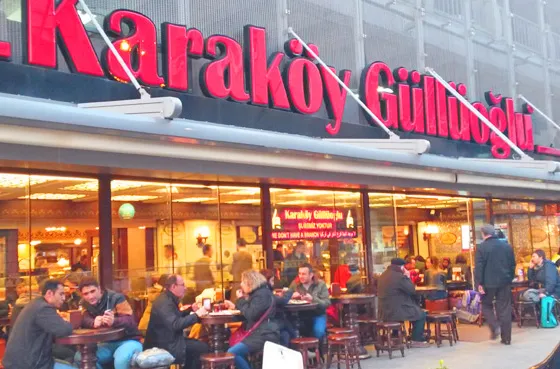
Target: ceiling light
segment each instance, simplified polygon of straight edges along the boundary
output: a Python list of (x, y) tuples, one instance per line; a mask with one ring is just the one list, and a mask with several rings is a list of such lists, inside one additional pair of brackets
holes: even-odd
[(276, 205), (297, 205), (312, 204), (316, 204), (316, 201), (306, 200), (295, 200), (293, 201), (289, 201), (276, 203)]
[(27, 175), (11, 174), (0, 174), (0, 187), (5, 188), (24, 188), (30, 185), (35, 185), (47, 182), (50, 179), (39, 177), (31, 177)]
[(141, 195), (117, 195), (119, 196), (114, 196), (112, 197), (112, 201), (121, 201), (125, 202), (132, 201), (143, 201), (157, 199), (158, 197), (159, 196)]
[(187, 197), (189, 198), (174, 199), (173, 202), (180, 203), (196, 203), (209, 201), (214, 200), (216, 200), (216, 198), (208, 197)]
[(39, 240), (34, 240), (30, 242), (31, 247), (32, 246), (35, 246), (41, 244), (41, 241)]
[(73, 200), (82, 198), (86, 197), (86, 195), (80, 194), (67, 194), (47, 193), (36, 193), (34, 194), (18, 197), (18, 199), (45, 200)]
[(230, 204), (258, 204), (260, 203), (260, 199), (241, 199), (243, 200), (229, 201), (226, 203)]
[(54, 227), (47, 227), (44, 229), (48, 232), (64, 232), (68, 229), (67, 228), (63, 226), (61, 227), (52, 226)]
[(74, 241), (74, 244), (78, 246), (82, 244), (82, 240), (80, 238), (76, 238)]
[(238, 190), (231, 192), (227, 192), (227, 195), (236, 195), (243, 196), (260, 195), (260, 189), (254, 189), (253, 188), (249, 189)]

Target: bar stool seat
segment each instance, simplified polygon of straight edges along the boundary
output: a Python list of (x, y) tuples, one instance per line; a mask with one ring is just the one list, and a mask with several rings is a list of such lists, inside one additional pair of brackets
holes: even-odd
[[(454, 334), (453, 335), (452, 323), (453, 319), (450, 314), (428, 314), (426, 318), (426, 322), (428, 329), (428, 335), (435, 340), (438, 348), (441, 346), (443, 339), (448, 339), (451, 347), (453, 346)], [(444, 323), (447, 330), (446, 334), (442, 333), (441, 328)], [(433, 324), (435, 331), (432, 337), (431, 332), (430, 325)]]
[(359, 369), (361, 369), (358, 344), (359, 344), (358, 337), (356, 334), (333, 334), (328, 336), (327, 341), (328, 344), (326, 369), (329, 369), (333, 363), (333, 359), (336, 355), (337, 368), (342, 362), (347, 368), (353, 367), (356, 363)]
[(404, 352), (405, 346), (405, 338), (403, 335), (403, 331), (402, 327), (403, 323), (399, 322), (378, 322), (376, 325), (377, 335), (377, 339), (375, 346), (377, 357), (379, 357), (380, 352), (387, 351), (389, 354), (389, 358), (392, 359), (392, 354), (393, 350), (400, 350), (403, 358), (405, 356)]
[(230, 353), (212, 353), (206, 354), (201, 356), (201, 364), (202, 369), (235, 369), (235, 355)]
[(328, 327), (327, 332), (329, 335), (344, 334), (353, 334), (355, 333), (352, 329), (348, 328), (340, 327), (332, 327), (334, 328), (329, 328)]
[[(300, 352), (302, 355), (305, 369), (318, 369), (322, 368), (320, 351), (319, 348), (319, 339), (312, 337), (303, 337), (292, 339), (290, 342), (293, 349)], [(308, 357), (310, 351), (315, 353), (315, 358)]]
[(446, 311), (436, 311), (432, 312), (432, 314), (436, 314), (451, 315), (452, 319), (452, 326), (453, 336), (455, 343), (460, 340), (459, 339), (458, 328), (458, 324), (457, 311), (455, 310), (450, 310)]

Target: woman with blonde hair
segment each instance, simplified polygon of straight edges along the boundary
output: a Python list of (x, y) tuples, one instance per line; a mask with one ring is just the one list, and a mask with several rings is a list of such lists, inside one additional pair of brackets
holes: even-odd
[(236, 291), (237, 300), (235, 305), (230, 301), (225, 301), (229, 309), (237, 308), (245, 318), (245, 322), (241, 329), (236, 332), (230, 339), (230, 347), (229, 352), (235, 355), (235, 364), (237, 369), (251, 369), (247, 359), (247, 355), (263, 350), (265, 342), (269, 341), (275, 343), (279, 343), (279, 328), (273, 319), (275, 311), (275, 299), (266, 279), (262, 274), (256, 271), (250, 270), (243, 272), (241, 279), (241, 289)]

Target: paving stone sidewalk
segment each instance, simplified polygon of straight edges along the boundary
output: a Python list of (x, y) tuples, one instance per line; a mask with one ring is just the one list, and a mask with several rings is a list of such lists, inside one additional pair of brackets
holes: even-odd
[[(445, 367), (452, 369), (528, 369), (542, 360), (554, 349), (560, 340), (560, 328), (548, 329), (538, 329), (534, 327), (524, 327), (520, 329), (515, 326), (513, 330), (512, 345), (508, 346), (503, 345), (498, 341), (483, 340), (482, 342), (468, 342), (462, 341), (452, 347), (447, 343), (438, 348), (434, 345), (433, 347), (424, 349), (410, 349), (405, 351), (405, 358), (401, 357), (400, 352), (393, 354), (393, 359), (389, 360), (387, 353), (382, 354), (379, 358), (375, 357), (375, 352), (373, 346), (368, 346), (368, 351), (373, 354), (371, 359), (361, 361), (362, 369), (434, 369), (439, 368), (439, 360), (443, 360)], [(475, 328), (481, 329), (480, 334), (488, 335), (487, 327)]]

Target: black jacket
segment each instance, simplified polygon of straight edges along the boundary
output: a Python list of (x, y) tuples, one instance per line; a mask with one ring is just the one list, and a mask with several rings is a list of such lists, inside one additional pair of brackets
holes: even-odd
[(475, 272), (475, 289), (480, 285), (486, 288), (495, 288), (504, 287), (511, 284), (515, 274), (515, 259), (512, 247), (506, 242), (493, 236), (483, 241), (478, 247), (476, 251)]
[(193, 325), (199, 321), (197, 314), (190, 314), (190, 311), (181, 312), (178, 307), (179, 299), (169, 291), (165, 290), (156, 299), (153, 303), (144, 344), (144, 349), (157, 347), (169, 351), (175, 358), (175, 363), (185, 363), (186, 359), (186, 341), (183, 333), (184, 329)]
[(52, 369), (54, 365), (53, 353), (52, 351), (54, 338), (69, 336), (72, 332), (72, 325), (61, 318), (54, 307), (48, 304), (43, 297), (39, 297), (27, 304), (23, 309), (11, 331), (2, 363), (6, 369)]
[(530, 282), (536, 282), (540, 284), (546, 291), (546, 295), (553, 295), (560, 299), (560, 279), (556, 265), (549, 260), (544, 260), (543, 266), (539, 268), (530, 268), (528, 271), (528, 278)]
[(278, 325), (274, 320), (276, 301), (267, 282), (254, 290), (250, 293), (248, 298), (242, 298), (237, 301), (236, 306), (247, 321), (244, 324), (244, 328), (248, 331), (252, 328), (267, 311), (272, 306), (271, 312), (255, 330), (245, 339), (241, 342), (248, 346), (250, 354), (262, 350), (266, 341), (277, 343), (279, 342), (279, 329)]
[(416, 321), (422, 317), (423, 312), (418, 303), (416, 297), (416, 292), (415, 287), (411, 280), (403, 274), (399, 267), (391, 265), (381, 274), (378, 280), (378, 286), (379, 310), (380, 316), (383, 321)]

